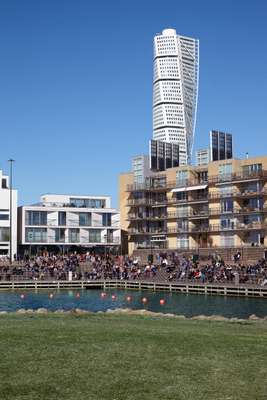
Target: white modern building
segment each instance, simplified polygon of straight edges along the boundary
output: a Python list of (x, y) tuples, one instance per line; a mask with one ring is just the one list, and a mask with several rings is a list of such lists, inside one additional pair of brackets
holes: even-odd
[(154, 62), (153, 85), (153, 139), (179, 144), (179, 151), (180, 165), (184, 165), (190, 162), (192, 158), (192, 152), (196, 120), (198, 92), (199, 66), (199, 40), (183, 36), (177, 34), (175, 29), (165, 29), (162, 33), (154, 36)]
[(134, 181), (134, 183), (138, 184), (139, 183), (144, 183), (146, 177), (153, 173), (150, 171), (150, 163), (149, 156), (147, 155), (137, 155), (132, 158), (132, 169)]
[(74, 246), (78, 246), (86, 248), (105, 247), (112, 247), (120, 245), (120, 217), (119, 212), (115, 209), (111, 208), (111, 200), (109, 196), (78, 196), (47, 194), (42, 196), (39, 203), (34, 205), (19, 207), (18, 217), (19, 223), (19, 243), (21, 252), (33, 252), (39, 249), (46, 248), (59, 248), (65, 251)]
[(208, 148), (204, 149), (200, 149), (196, 151), (196, 165), (199, 166), (208, 165), (210, 161), (210, 153)]
[[(9, 177), (3, 174), (2, 170), (0, 170), (0, 256), (10, 256), (10, 223), (12, 219), (12, 227), (11, 231), (12, 235), (12, 239), (11, 243), (12, 249), (12, 261), (17, 253), (17, 190), (10, 190), (9, 185)], [(10, 208), (10, 200), (13, 202)], [(9, 212), (11, 207), (11, 213)]]

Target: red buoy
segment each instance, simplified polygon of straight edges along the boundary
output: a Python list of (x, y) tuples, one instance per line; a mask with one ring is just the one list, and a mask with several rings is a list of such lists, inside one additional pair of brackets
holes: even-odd
[(144, 297), (143, 296), (142, 301), (144, 304), (147, 303), (147, 299), (148, 298)]
[(20, 295), (21, 299), (24, 299), (26, 297), (24, 296), (26, 295), (22, 294)]
[(50, 300), (51, 299), (55, 296), (51, 293), (49, 295)]
[(165, 304), (165, 300), (164, 299), (160, 299), (160, 305), (164, 305)]
[(129, 303), (131, 300), (131, 296), (127, 296), (126, 299)]
[(76, 295), (76, 298), (80, 298), (80, 294), (78, 292)]
[(101, 293), (101, 298), (104, 298), (108, 295), (104, 292)]
[(111, 297), (113, 301), (116, 300), (116, 296), (114, 295), (111, 296)]

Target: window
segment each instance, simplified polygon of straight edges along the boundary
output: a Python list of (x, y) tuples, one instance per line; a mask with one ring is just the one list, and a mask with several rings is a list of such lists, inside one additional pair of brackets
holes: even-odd
[(177, 238), (177, 247), (180, 248), (189, 248), (189, 239), (186, 235), (182, 235)]
[(105, 208), (105, 200), (103, 199), (90, 199), (74, 198), (70, 198), (70, 206), (80, 208)]
[(7, 189), (7, 180), (8, 179), (4, 178), (2, 180), (2, 187), (3, 189)]
[(230, 178), (231, 178), (232, 170), (232, 165), (231, 163), (229, 164), (223, 164), (219, 165), (219, 179), (222, 180), (226, 180)]
[(43, 211), (26, 211), (26, 220), (25, 224), (28, 225), (37, 225), (35, 226), (42, 225), (47, 225), (47, 212)]
[(60, 212), (62, 211), (58, 212), (58, 225), (61, 226), (66, 226), (66, 212)]
[(75, 228), (70, 228), (69, 231), (69, 242), (72, 243), (78, 243), (80, 239), (79, 238), (79, 229)]
[(91, 224), (91, 213), (79, 213), (79, 226), (90, 226)]
[(222, 213), (226, 213), (233, 212), (233, 200), (231, 199), (226, 199), (221, 201), (221, 211)]
[(234, 229), (235, 223), (233, 222), (235, 221), (229, 218), (224, 218), (226, 217), (222, 218), (221, 219), (221, 229)]
[(102, 215), (102, 225), (105, 226), (111, 226), (111, 214), (109, 213), (105, 213), (103, 214)]
[(26, 232), (25, 239), (26, 242), (36, 242), (40, 243), (47, 242), (47, 232), (46, 228), (26, 228)]
[(9, 214), (0, 214), (0, 220), (9, 220)]
[(262, 164), (250, 164), (252, 165), (247, 165), (242, 167), (243, 174), (244, 176), (248, 176), (251, 175), (256, 174), (262, 171)]
[(0, 227), (0, 242), (9, 242), (10, 236), (10, 231), (9, 227)]
[(176, 177), (176, 181), (177, 185), (185, 185), (187, 184), (188, 176), (188, 171), (186, 170), (180, 170), (182, 171), (177, 171)]
[(101, 232), (100, 230), (92, 229), (93, 230), (89, 230), (89, 242), (92, 243), (100, 243), (101, 241)]
[(60, 243), (64, 243), (65, 241), (65, 228), (57, 228), (55, 231), (55, 242)]

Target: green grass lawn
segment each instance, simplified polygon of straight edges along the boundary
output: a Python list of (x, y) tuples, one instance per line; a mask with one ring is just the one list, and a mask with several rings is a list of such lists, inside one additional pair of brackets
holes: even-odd
[(109, 400), (183, 399), (188, 400), (204, 399), (209, 400), (229, 399), (240, 400), (267, 400), (267, 323), (239, 323), (185, 320), (157, 317), (117, 315), (61, 315), (49, 314), (45, 316), (8, 314), (0, 316), (0, 400), (19, 399), (36, 399)]

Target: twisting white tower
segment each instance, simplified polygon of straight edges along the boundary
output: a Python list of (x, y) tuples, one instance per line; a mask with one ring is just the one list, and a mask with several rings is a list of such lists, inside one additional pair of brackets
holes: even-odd
[(198, 90), (199, 64), (199, 40), (178, 35), (175, 29), (165, 29), (162, 33), (154, 37), (154, 59), (153, 94), (153, 139), (179, 144), (180, 166), (189, 163), (191, 159), (196, 119)]

